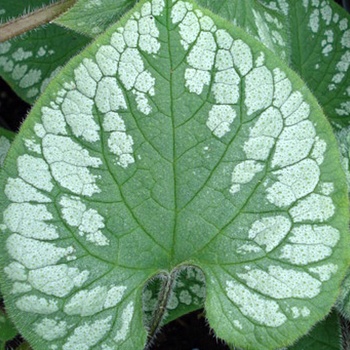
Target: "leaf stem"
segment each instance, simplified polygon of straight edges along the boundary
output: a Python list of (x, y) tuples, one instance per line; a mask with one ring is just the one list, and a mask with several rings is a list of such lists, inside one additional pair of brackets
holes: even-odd
[(36, 10), (27, 14), (23, 15), (1, 25), (0, 26), (0, 43), (8, 40), (29, 31), (42, 25), (48, 23), (70, 8), (77, 0), (62, 0)]
[(162, 325), (163, 321), (166, 316), (167, 310), (167, 306), (172, 295), (176, 281), (179, 271), (178, 269), (174, 269), (170, 274), (164, 273), (158, 276), (162, 278), (162, 285), (159, 292), (157, 306), (152, 317), (149, 329), (148, 336), (148, 341), (145, 349), (149, 349), (152, 343), (152, 341)]

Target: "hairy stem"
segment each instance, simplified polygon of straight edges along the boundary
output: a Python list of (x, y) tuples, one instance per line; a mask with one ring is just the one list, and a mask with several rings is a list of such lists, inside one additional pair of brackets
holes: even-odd
[(162, 285), (158, 297), (158, 301), (157, 306), (152, 317), (148, 335), (148, 342), (145, 349), (149, 349), (150, 346), (154, 337), (157, 333), (162, 325), (167, 312), (167, 306), (172, 295), (173, 290), (176, 283), (176, 278), (178, 274), (179, 270), (174, 270), (169, 274), (163, 274), (162, 279)]
[(39, 9), (0, 25), (0, 43), (8, 40), (29, 31), (42, 25), (48, 23), (70, 8), (77, 0), (62, 0), (57, 2)]

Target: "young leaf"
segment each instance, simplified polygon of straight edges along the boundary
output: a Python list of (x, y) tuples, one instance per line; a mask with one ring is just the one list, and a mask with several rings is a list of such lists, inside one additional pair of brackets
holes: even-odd
[[(30, 103), (34, 102), (46, 87), (48, 83), (57, 73), (64, 64), (88, 43), (90, 39), (77, 33), (71, 31), (60, 27), (54, 24), (49, 24), (45, 26), (29, 32), (21, 37), (21, 41), (17, 38), (10, 40), (0, 44), (0, 75), (13, 89), (22, 99)], [(21, 2), (8, 0), (2, 0), (0, 6), (0, 22), (4, 22), (8, 19), (22, 15), (28, 8), (39, 7), (52, 2), (48, 0), (39, 0), (25, 1)]]
[(273, 0), (245, 1), (235, 0), (231, 1), (223, 0), (214, 1), (208, 0), (198, 0), (198, 2), (243, 28), (261, 41), (270, 49), (288, 62), (302, 77), (314, 93), (333, 125), (337, 127), (349, 125), (350, 105), (350, 75), (346, 74), (349, 68), (350, 60), (350, 15), (340, 7), (332, 0), (315, 1), (307, 0), (299, 1), (289, 0), (277, 1)]
[(336, 142), (330, 127), (313, 96), (300, 79), (266, 48), (240, 29), (187, 1), (145, 0), (66, 66), (48, 87), (23, 125), (11, 148), (2, 174), (0, 200), (3, 217), (1, 242), (1, 281), (7, 307), (24, 336), (36, 350), (59, 349), (143, 349), (148, 335), (143, 324), (142, 295), (145, 284), (160, 275), (164, 279), (158, 305), (150, 326), (151, 334), (157, 329), (170, 302), (177, 276), (184, 268), (193, 266), (202, 271), (206, 284), (206, 315), (217, 336), (240, 347), (266, 349), (278, 348), (291, 343), (327, 314), (335, 300), (349, 261), (347, 228), (348, 206), (345, 177), (341, 169)]
[(109, 25), (113, 23), (129, 10), (136, 4), (137, 0), (104, 0), (100, 1), (90, 0), (78, 0), (76, 4), (71, 9), (55, 20), (55, 22), (66, 27), (89, 36), (93, 37), (105, 31)]

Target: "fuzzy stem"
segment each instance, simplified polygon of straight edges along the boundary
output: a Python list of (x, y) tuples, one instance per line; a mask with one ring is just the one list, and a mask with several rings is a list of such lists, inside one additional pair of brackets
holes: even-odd
[(148, 342), (145, 349), (149, 349), (150, 346), (154, 337), (157, 333), (162, 325), (164, 319), (166, 315), (167, 310), (167, 306), (171, 297), (174, 287), (176, 283), (176, 278), (178, 274), (178, 270), (173, 270), (171, 274), (163, 274), (163, 281), (158, 297), (158, 303), (152, 318), (151, 323), (148, 334)]
[(0, 26), (0, 43), (8, 40), (29, 31), (42, 25), (48, 23), (70, 8), (77, 0), (62, 0), (41, 8), (30, 13), (14, 19), (1, 25)]

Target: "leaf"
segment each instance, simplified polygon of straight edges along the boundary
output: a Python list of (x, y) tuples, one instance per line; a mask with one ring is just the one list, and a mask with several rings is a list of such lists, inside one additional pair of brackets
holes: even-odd
[(198, 0), (199, 3), (209, 8), (216, 13), (240, 26), (257, 38), (270, 49), (288, 62), (293, 69), (297, 71), (316, 96), (333, 125), (338, 128), (349, 125), (350, 121), (350, 76), (347, 72), (350, 64), (350, 15), (332, 0), (315, 1), (307, 0), (300, 1), (288, 0), (249, 0), (245, 1), (235, 0), (231, 1), (223, 0), (214, 1), (208, 0)]
[[(15, 337), (17, 333), (17, 331), (15, 327), (4, 311), (0, 307), (0, 349), (5, 349), (5, 343)], [(15, 133), (12, 132), (0, 127), (0, 171), (2, 167), (6, 156), (11, 145), (11, 143), (15, 136)], [(2, 296), (0, 293), (0, 302), (2, 302)]]
[(206, 284), (206, 315), (217, 336), (238, 347), (272, 349), (291, 344), (327, 314), (335, 300), (349, 261), (347, 225), (348, 205), (345, 177), (341, 170), (335, 138), (315, 99), (301, 80), (272, 53), (240, 29), (189, 2), (154, 0), (143, 1), (65, 67), (49, 86), (24, 123), (9, 152), (1, 179), (2, 236), (0, 242), (1, 283), (7, 307), (24, 337), (37, 349), (144, 349), (147, 335), (143, 319), (142, 300), (145, 284), (163, 275), (159, 306), (148, 329), (157, 329), (169, 304), (178, 275), (185, 268), (195, 267), (203, 272)]
[(229, 20), (234, 24), (243, 28), (250, 34), (256, 38), (272, 51), (288, 62), (290, 64), (290, 57), (289, 46), (286, 44), (289, 39), (288, 31), (286, 29), (288, 20), (285, 11), (282, 11), (280, 5), (286, 2), (277, 2), (274, 9), (264, 5), (263, 1), (249, 0), (243, 1), (235, 0), (231, 1), (225, 0), (214, 1), (208, 0), (198, 0), (197, 2), (201, 5), (211, 10), (215, 13)]
[(11, 143), (15, 136), (15, 133), (12, 132), (0, 127), (0, 168), (2, 167), (5, 158), (11, 145)]
[(26, 342), (25, 342), (21, 344), (20, 345), (16, 350), (30, 350), (32, 349), (28, 343)]
[[(347, 128), (343, 128), (335, 133), (338, 142), (338, 146), (340, 151), (342, 167), (345, 173), (347, 182), (349, 196), (350, 194), (350, 138), (349, 127)], [(348, 319), (350, 319), (350, 270), (349, 270), (342, 284), (341, 292), (336, 305), (339, 311)]]
[[(190, 267), (180, 269), (172, 292), (168, 300), (166, 307), (166, 312), (162, 321), (161, 324), (166, 324), (190, 312), (203, 308), (205, 300), (205, 278), (202, 272), (198, 268)], [(157, 308), (164, 278), (158, 277), (151, 281), (145, 288), (143, 295), (144, 322), (147, 328), (152, 328), (152, 322), (159, 310)]]
[(350, 270), (349, 270), (346, 275), (342, 284), (341, 292), (340, 294), (336, 305), (339, 311), (343, 314), (345, 318), (350, 319)]
[[(33, 103), (43, 91), (49, 82), (57, 73), (67, 61), (83, 48), (91, 40), (82, 35), (60, 27), (54, 24), (49, 24), (21, 36), (21, 41), (17, 38), (10, 40), (0, 44), (0, 75), (12, 88), (21, 98), (29, 103)], [(34, 0), (21, 2), (8, 0), (2, 0), (0, 6), (0, 22), (4, 22), (10, 18), (19, 16), (28, 8), (38, 7), (51, 2), (50, 0)]]
[(133, 0), (78, 0), (74, 6), (71, 9), (55, 20), (55, 23), (57, 23), (80, 33), (93, 37), (103, 32), (112, 24), (135, 5), (137, 1)]
[[(285, 350), (342, 350), (343, 348), (341, 344), (341, 331), (339, 317), (337, 313), (333, 310), (325, 319), (316, 324), (309, 334), (305, 335), (293, 345), (287, 348), (283, 348)], [(233, 347), (232, 350), (236, 350)]]
[(350, 192), (350, 140), (350, 129), (345, 127), (340, 130), (339, 130), (335, 133), (337, 141), (338, 141), (338, 146), (340, 151), (342, 166), (346, 176), (349, 194)]
[[(292, 65), (309, 85), (318, 99), (324, 110), (326, 115), (329, 116), (333, 124), (339, 127), (349, 125), (350, 107), (349, 101), (350, 93), (350, 77), (347, 73), (350, 62), (350, 28), (349, 24), (350, 18), (349, 14), (334, 2), (329, 0), (316, 5), (312, 2), (305, 2), (302, 7), (300, 2), (290, 9), (295, 13), (295, 18), (300, 19), (297, 21), (291, 21), (290, 31), (299, 34), (293, 37), (292, 46), (292, 52), (296, 52), (292, 57)], [(309, 19), (302, 22), (303, 17)], [(303, 38), (301, 44), (299, 38)], [(309, 45), (311, 41), (314, 45)]]
[(341, 350), (342, 348), (340, 340), (341, 336), (339, 318), (336, 312), (334, 310), (326, 319), (317, 324), (309, 334), (305, 336), (294, 345), (288, 349), (290, 350)]
[(1, 349), (5, 349), (5, 343), (10, 340), (14, 338), (17, 334), (17, 330), (13, 324), (4, 311), (0, 309), (0, 345)]

